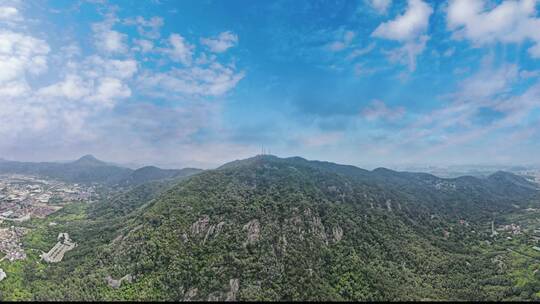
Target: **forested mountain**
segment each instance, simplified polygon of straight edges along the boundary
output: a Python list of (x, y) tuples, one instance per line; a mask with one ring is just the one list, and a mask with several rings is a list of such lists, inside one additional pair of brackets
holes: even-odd
[[(300, 157), (280, 158), (273, 156), (263, 156), (229, 163), (221, 167), (221, 169), (248, 167), (255, 165), (281, 164), (285, 166), (305, 167), (345, 177), (351, 183), (357, 183), (388, 196), (388, 206), (404, 206), (405, 210), (417, 212), (442, 212), (447, 215), (456, 217), (469, 216), (487, 216), (492, 212), (504, 211), (513, 208), (513, 204), (524, 206), (537, 196), (538, 185), (522, 177), (506, 172), (497, 172), (486, 178), (480, 178), (469, 176), (454, 178), (441, 178), (425, 173), (399, 172), (383, 168), (378, 168), (372, 171), (365, 170), (354, 166), (317, 161), (309, 161)], [(364, 193), (359, 196), (353, 196), (356, 200), (368, 194)], [(398, 198), (392, 202), (391, 196)]]
[(131, 169), (123, 168), (108, 164), (98, 160), (89, 154), (75, 161), (66, 163), (46, 162), (40, 162), (36, 163), (30, 162), (5, 161), (0, 163), (0, 173), (8, 173), (27, 174), (43, 176), (72, 182), (83, 183), (95, 182), (106, 183), (115, 183), (129, 176), (132, 171)]
[[(68, 252), (65, 263), (52, 265), (24, 280), (33, 299), (104, 300), (454, 300), (497, 300), (514, 298), (537, 299), (535, 286), (523, 285), (517, 287), (485, 254), (482, 245), (489, 232), (483, 230), (492, 214), (518, 207), (539, 206), (538, 191), (535, 185), (515, 175), (498, 173), (485, 179), (469, 177), (443, 179), (427, 174), (404, 173), (383, 169), (368, 171), (354, 167), (294, 158), (283, 159), (269, 155), (229, 163), (218, 169), (202, 172), (174, 185), (156, 183), (139, 186), (127, 194), (93, 206), (86, 219), (71, 228), (70, 232), (81, 244), (78, 249)], [(472, 224), (460, 225), (458, 219)]]
[(70, 182), (79, 183), (101, 183), (111, 185), (135, 186), (147, 182), (163, 179), (180, 179), (200, 172), (203, 170), (193, 168), (175, 169), (162, 169), (150, 166), (134, 170), (107, 163), (100, 160), (91, 155), (85, 155), (79, 159), (71, 162), (62, 163), (54, 162), (40, 162), (36, 163), (30, 162), (7, 161), (7, 160), (0, 161), (0, 173), (28, 174), (48, 177)]
[(202, 172), (202, 170), (193, 168), (175, 169), (161, 169), (157, 167), (153, 166), (146, 166), (133, 171), (130, 175), (121, 182), (125, 184), (135, 185), (139, 185), (150, 181), (164, 179), (173, 179), (178, 180), (191, 175)]

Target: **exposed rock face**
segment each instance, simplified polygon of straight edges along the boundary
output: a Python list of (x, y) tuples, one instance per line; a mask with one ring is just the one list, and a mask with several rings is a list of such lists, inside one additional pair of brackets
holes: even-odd
[(239, 279), (231, 279), (229, 282), (230, 287), (230, 291), (227, 294), (226, 302), (227, 301), (236, 301), (236, 297), (239, 289)]
[(303, 216), (297, 215), (287, 219), (286, 220), (287, 225), (292, 225), (293, 229), (297, 231), (300, 239), (303, 240), (305, 235), (310, 234), (315, 235), (326, 244), (328, 244), (326, 229), (323, 223), (322, 224), (322, 219), (318, 216), (317, 212), (313, 212), (309, 207), (303, 211)]
[(214, 293), (209, 294), (207, 301), (210, 302), (216, 302), (220, 301), (220, 293), (218, 293), (214, 292)]
[(121, 287), (122, 284), (125, 280), (127, 283), (131, 283), (133, 279), (132, 275), (130, 274), (128, 274), (118, 280), (113, 279), (110, 275), (105, 278), (105, 279), (109, 286), (116, 289), (117, 288)]
[(334, 239), (334, 240), (336, 243), (340, 241), (343, 237), (343, 231), (341, 227), (337, 226), (338, 227), (334, 227), (332, 231)]
[(327, 238), (327, 236), (325, 232), (325, 228), (320, 217), (316, 216), (312, 216), (312, 224), (310, 228), (310, 232), (316, 235), (323, 241), (327, 244), (328, 243)]
[(111, 244), (114, 244), (122, 240), (123, 239), (123, 235), (120, 235), (118, 236), (114, 239), (112, 240)]
[(257, 219), (253, 219), (245, 225), (243, 226), (243, 230), (247, 230), (248, 232), (247, 236), (247, 240), (244, 244), (244, 245), (251, 244), (255, 243), (259, 238), (260, 234), (260, 224), (258, 220)]
[(215, 236), (220, 235), (218, 234), (222, 231), (223, 225), (224, 227), (225, 222), (221, 221), (223, 222), (219, 222), (217, 225), (215, 233)]
[(184, 295), (184, 301), (188, 301), (192, 300), (196, 295), (197, 297), (198, 289), (196, 288), (190, 288)]
[(126, 281), (128, 283), (132, 283), (133, 279), (133, 276), (130, 274), (127, 275), (122, 278), (121, 277), (121, 281)]
[[(205, 244), (212, 236), (216, 238), (222, 230), (226, 222), (222, 221), (217, 224), (210, 224), (210, 219), (208, 215), (203, 215), (202, 217), (192, 224), (190, 230), (192, 236), (196, 237), (200, 237), (204, 236), (202, 244)], [(184, 233), (181, 237), (184, 243), (189, 240), (188, 236)]]
[(4, 280), (7, 276), (5, 272), (4, 273), (3, 269), (0, 269), (0, 281)]
[(120, 283), (119, 280), (112, 279), (112, 277), (111, 276), (107, 276), (105, 279), (108, 285), (113, 288), (118, 288), (120, 287)]
[(142, 224), (135, 227), (127, 233), (127, 234), (124, 238), (124, 239), (128, 239), (131, 235), (132, 234), (141, 229), (142, 227), (143, 229), (143, 225)]
[(391, 212), (392, 210), (391, 201), (389, 198), (386, 202), (386, 206), (388, 211)]
[(444, 230), (443, 233), (444, 238), (446, 239), (450, 236), (450, 232), (446, 230)]
[(191, 229), (191, 234), (197, 236), (195, 235), (199, 235), (205, 232), (209, 222), (209, 217), (206, 215), (202, 215), (204, 216), (192, 224)]
[(205, 237), (203, 241), (203, 244), (206, 243), (207, 239), (213, 234), (216, 227), (216, 225), (211, 225), (208, 229), (205, 235)]
[(207, 239), (213, 235), (214, 237), (218, 236), (222, 229), (225, 222), (222, 221), (216, 225), (211, 225), (208, 229), (206, 233), (205, 237), (203, 241), (203, 244), (206, 243)]
[(300, 228), (302, 227), (299, 227), (302, 222), (302, 220), (300, 216), (295, 216), (287, 220), (287, 223), (289, 223), (296, 227)]
[(288, 243), (285, 235), (283, 235), (279, 237), (279, 243), (278, 247), (279, 251), (283, 254), (287, 252), (286, 251)]

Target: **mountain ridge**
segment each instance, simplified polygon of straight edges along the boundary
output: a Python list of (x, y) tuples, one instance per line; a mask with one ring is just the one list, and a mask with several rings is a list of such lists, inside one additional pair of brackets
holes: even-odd
[(147, 182), (164, 178), (182, 178), (199, 172), (202, 170), (193, 168), (173, 169), (163, 169), (152, 166), (143, 167), (135, 170), (108, 163), (98, 159), (91, 154), (87, 154), (74, 161), (64, 162), (24, 162), (4, 160), (0, 162), (0, 173), (11, 173), (26, 174), (44, 176), (55, 178), (70, 182), (85, 183), (91, 183), (95, 182), (113, 185), (138, 185)]
[[(538, 190), (522, 184), (522, 178), (500, 173), (489, 179), (472, 178), (443, 179), (427, 174), (377, 170), (369, 171), (354, 167), (295, 158), (259, 157), (227, 163), (217, 169), (204, 171), (180, 181), (168, 180), (143, 184), (110, 199), (92, 204), (84, 220), (50, 228), (66, 230), (81, 245), (66, 254), (65, 261), (34, 276), (25, 276), (30, 293), (38, 300), (149, 300), (176, 301), (265, 300), (269, 301), (300, 300), (482, 300), (505, 299), (514, 295), (535, 299), (531, 289), (512, 285), (510, 279), (503, 279), (489, 257), (484, 240), (493, 240), (486, 226), (493, 220), (493, 213), (529, 207), (539, 207)], [(110, 286), (110, 279), (132, 278), (116, 287)]]

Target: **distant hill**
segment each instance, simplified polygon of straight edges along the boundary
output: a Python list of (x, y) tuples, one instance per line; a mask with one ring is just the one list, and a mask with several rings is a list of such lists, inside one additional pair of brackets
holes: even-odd
[(94, 167), (107, 166), (108, 164), (100, 160), (99, 160), (92, 155), (87, 155), (83, 156), (77, 160), (71, 163), (71, 165), (85, 167)]
[(122, 183), (134, 185), (139, 185), (150, 181), (164, 179), (174, 179), (178, 180), (182, 178), (187, 177), (201, 172), (204, 170), (192, 168), (176, 169), (161, 169), (157, 167), (153, 166), (146, 166), (133, 171), (129, 176), (122, 181)]
[(94, 156), (86, 155), (75, 161), (66, 163), (42, 162), (35, 163), (31, 162), (27, 162), (7, 161), (0, 163), (0, 172), (6, 173), (30, 174), (34, 175), (45, 176), (70, 182), (83, 183), (97, 182), (102, 183), (115, 183), (129, 176), (132, 170), (110, 165), (98, 160)]
[(76, 160), (64, 163), (48, 162), (25, 162), (9, 161), (5, 160), (0, 163), (0, 173), (7, 173), (26, 174), (43, 176), (76, 183), (102, 183), (110, 185), (124, 185), (133, 186), (152, 181), (162, 179), (180, 179), (199, 172), (203, 170), (188, 168), (175, 170), (173, 169), (166, 170), (155, 167), (145, 167), (140, 169), (134, 170), (105, 162), (98, 159), (91, 155), (86, 155)]
[[(382, 168), (371, 171), (326, 162), (310, 161), (298, 157), (282, 159), (270, 155), (230, 162), (215, 170), (204, 171), (174, 185), (172, 181), (144, 184), (107, 202), (96, 203), (84, 225), (71, 230), (81, 245), (63, 263), (45, 270), (44, 274), (31, 277), (34, 299), (93, 300), (97, 299), (122, 300), (365, 300), (493, 300), (518, 295), (523, 299), (533, 299), (530, 290), (512, 286), (510, 277), (502, 277), (494, 263), (477, 247), (484, 233), (481, 226), (491, 220), (492, 213), (510, 211), (514, 205), (538, 207), (538, 189), (523, 178), (502, 171), (486, 178), (465, 177), (445, 179), (422, 173), (398, 172)], [(108, 286), (105, 277), (121, 278), (127, 275), (133, 280), (117, 289)], [(155, 168), (145, 168), (143, 176), (154, 176)], [(458, 220), (467, 220), (472, 226), (460, 225)]]

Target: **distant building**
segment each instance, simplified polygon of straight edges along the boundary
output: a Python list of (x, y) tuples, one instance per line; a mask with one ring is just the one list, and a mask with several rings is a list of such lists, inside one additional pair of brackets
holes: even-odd
[(498, 233), (495, 229), (494, 226), (494, 221), (492, 221), (491, 224), (491, 229), (492, 233), (491, 236), (493, 237), (499, 234)]
[(70, 239), (68, 233), (59, 233), (57, 239), (58, 241), (54, 247), (48, 252), (41, 255), (41, 258), (45, 261), (51, 263), (55, 263), (60, 262), (63, 258), (66, 252), (71, 250), (78, 245)]

